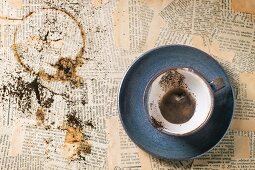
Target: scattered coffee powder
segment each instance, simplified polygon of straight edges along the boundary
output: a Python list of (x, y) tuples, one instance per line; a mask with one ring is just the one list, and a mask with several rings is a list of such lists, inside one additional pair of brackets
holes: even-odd
[[(80, 118), (76, 117), (76, 113), (71, 113), (73, 114), (69, 114), (65, 117), (67, 117), (66, 124), (64, 128), (66, 131), (64, 147), (64, 150), (67, 154), (69, 159), (72, 160), (76, 160), (84, 157), (83, 156), (83, 155), (92, 153), (91, 152), (91, 146), (88, 142), (85, 137), (85, 135), (83, 132), (83, 126), (82, 121)], [(71, 146), (71, 150), (70, 148)]]
[(82, 121), (79, 117), (76, 117), (76, 113), (70, 113), (72, 114), (67, 114), (66, 116), (67, 120), (67, 124), (70, 126), (74, 127), (83, 128)]
[(19, 108), (22, 112), (26, 112), (31, 113), (31, 109), (32, 99), (35, 94), (35, 96), (38, 104), (43, 108), (50, 108), (52, 105), (54, 101), (54, 96), (57, 95), (61, 95), (65, 100), (67, 95), (63, 94), (59, 94), (52, 91), (46, 87), (42, 85), (39, 78), (37, 76), (33, 81), (29, 82), (25, 81), (22, 77), (12, 77), (12, 78), (7, 84), (0, 87), (1, 99), (4, 100), (9, 97), (13, 97), (17, 103), (19, 107)]

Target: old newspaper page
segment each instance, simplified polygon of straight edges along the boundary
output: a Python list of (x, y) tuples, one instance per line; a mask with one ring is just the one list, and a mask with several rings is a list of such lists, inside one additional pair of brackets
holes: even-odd
[[(0, 67), (1, 71), (0, 92), (0, 169), (69, 169), (100, 169), (119, 170), (134, 169), (155, 170), (162, 169), (255, 169), (255, 39), (255, 3), (251, 0), (104, 0), (0, 0)], [(231, 127), (221, 143), (208, 153), (198, 159), (186, 161), (167, 161), (156, 158), (138, 148), (128, 137), (121, 124), (117, 107), (117, 99), (120, 82), (126, 71), (133, 61), (144, 52), (152, 48), (167, 44), (184, 44), (198, 48), (208, 53), (221, 63), (228, 75), (233, 85), (235, 93), (236, 107)]]

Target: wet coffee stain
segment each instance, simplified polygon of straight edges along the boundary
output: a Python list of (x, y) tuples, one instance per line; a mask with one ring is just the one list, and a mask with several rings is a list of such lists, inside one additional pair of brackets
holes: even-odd
[(44, 113), (43, 108), (39, 107), (36, 112), (36, 118), (37, 126), (41, 126), (44, 125), (45, 117), (45, 111)]
[(171, 90), (170, 90), (164, 95), (159, 103), (159, 105), (160, 111), (163, 117), (168, 121), (175, 124), (181, 124), (186, 122), (189, 120), (190, 120), (194, 113), (196, 105), (196, 102), (194, 98), (186, 89), (182, 88), (175, 88)]
[[(81, 77), (77, 76), (77, 69), (76, 69), (78, 65), (77, 65), (76, 60), (73, 60), (69, 58), (61, 58), (55, 63), (57, 64), (51, 65), (58, 70), (57, 71), (57, 72), (54, 76), (53, 74), (53, 79), (61, 81), (62, 80), (68, 80), (73, 84), (78, 85), (82, 83)], [(81, 64), (83, 63), (79, 63)]]
[(86, 140), (85, 135), (83, 132), (83, 125), (81, 119), (80, 119), (74, 114), (69, 114), (66, 116), (67, 118), (66, 124), (64, 128), (66, 131), (64, 147), (64, 153), (67, 158), (71, 160), (74, 160), (81, 159), (84, 155), (92, 153), (91, 152), (91, 144)]
[(65, 156), (71, 160), (75, 160), (79, 158), (82, 155), (86, 154), (90, 154), (91, 152), (91, 145), (84, 139), (84, 135), (82, 131), (82, 129), (68, 126), (66, 127), (66, 131), (64, 147)]
[[(17, 35), (18, 29), (15, 30), (13, 41), (12, 50), (16, 59), (17, 62), (23, 67), (24, 71), (29, 73), (32, 75), (40, 77), (40, 79), (48, 81), (54, 81), (69, 82), (76, 87), (80, 86), (82, 83), (82, 79), (81, 77), (77, 75), (77, 69), (83, 65), (84, 63), (85, 44), (86, 40), (85, 31), (81, 23), (70, 13), (62, 9), (54, 8), (56, 7), (53, 7), (49, 8), (44, 8), (41, 10), (52, 10), (58, 12), (60, 12), (66, 16), (74, 22), (77, 26), (80, 31), (80, 35), (82, 40), (82, 45), (81, 47), (73, 59), (69, 57), (60, 56), (58, 60), (55, 64), (51, 64), (52, 67), (56, 69), (56, 73), (54, 74), (50, 74), (48, 73), (43, 69), (37, 72), (32, 69), (28, 64), (24, 62), (24, 57), (20, 49), (19, 50), (20, 44), (16, 43), (17, 39)], [(48, 35), (52, 33), (48, 30), (43, 37), (39, 37), (39, 41), (44, 45), (47, 44), (48, 46), (50, 45), (50, 41), (58, 41), (62, 40), (60, 39), (49, 40)], [(32, 12), (29, 16), (23, 19), (26, 19), (34, 14), (36, 12)], [(39, 52), (40, 52), (44, 49), (40, 49)]]

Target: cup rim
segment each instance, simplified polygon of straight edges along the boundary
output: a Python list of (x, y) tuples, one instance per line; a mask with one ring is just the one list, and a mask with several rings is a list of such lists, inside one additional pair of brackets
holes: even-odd
[[(205, 126), (211, 117), (214, 107), (214, 93), (212, 88), (208, 81), (206, 80), (202, 74), (195, 69), (191, 67), (170, 67), (172, 68), (167, 68), (162, 70), (154, 75), (147, 84), (143, 95), (143, 105), (147, 114), (147, 117), (152, 125), (154, 127), (161, 132), (162, 132), (169, 135), (176, 136), (178, 137), (191, 135), (200, 130)], [(198, 76), (206, 85), (210, 95), (211, 103), (209, 111), (206, 118), (203, 122), (203, 123), (191, 131), (182, 134), (174, 133), (164, 130), (162, 127), (155, 127), (155, 125), (152, 120), (150, 113), (149, 115), (148, 102), (148, 93), (153, 82), (161, 75), (171, 70), (176, 70), (179, 69), (191, 72)]]

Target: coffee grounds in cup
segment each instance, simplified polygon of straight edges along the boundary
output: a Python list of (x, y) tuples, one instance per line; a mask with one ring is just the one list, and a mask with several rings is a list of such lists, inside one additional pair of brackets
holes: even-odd
[(192, 95), (186, 89), (186, 88), (177, 87), (168, 91), (162, 98), (159, 103), (159, 108), (163, 117), (168, 121), (171, 123), (177, 124), (181, 124), (186, 122), (191, 119), (195, 111), (196, 105), (196, 101)]
[(173, 69), (171, 70), (166, 72), (162, 77), (159, 83), (160, 87), (166, 92), (171, 89), (176, 87), (180, 87), (187, 88), (187, 86), (184, 81), (185, 77), (181, 74), (175, 69)]

